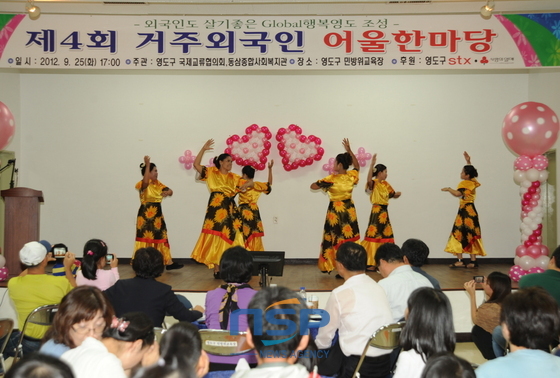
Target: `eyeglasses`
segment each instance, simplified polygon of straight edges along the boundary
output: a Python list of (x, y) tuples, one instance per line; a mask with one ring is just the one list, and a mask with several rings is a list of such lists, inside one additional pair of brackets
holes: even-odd
[(90, 332), (97, 335), (101, 335), (106, 327), (105, 322), (104, 324), (96, 325), (93, 327), (89, 327), (84, 324), (76, 324), (72, 326), (72, 328), (77, 334), (84, 335), (89, 334)]

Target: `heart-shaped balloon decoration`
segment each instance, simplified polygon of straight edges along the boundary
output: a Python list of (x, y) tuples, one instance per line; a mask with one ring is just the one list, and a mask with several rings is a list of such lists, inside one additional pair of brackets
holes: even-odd
[(277, 131), (276, 139), (278, 142), (277, 147), (282, 158), (282, 163), (285, 170), (290, 171), (313, 164), (314, 162), (322, 159), (325, 150), (321, 146), (321, 139), (313, 135), (308, 136), (302, 135), (302, 128), (296, 125), (292, 124), (287, 129), (281, 128)]
[(242, 166), (250, 165), (259, 170), (264, 170), (268, 159), (267, 157), (270, 153), (272, 134), (266, 126), (259, 127), (256, 123), (246, 128), (245, 135), (241, 136), (237, 135), (233, 135), (226, 140), (227, 147), (224, 152), (231, 155), (233, 160), (239, 165)]

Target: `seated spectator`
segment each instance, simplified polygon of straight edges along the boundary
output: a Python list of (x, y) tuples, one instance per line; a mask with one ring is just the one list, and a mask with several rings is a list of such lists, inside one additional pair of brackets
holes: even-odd
[[(249, 345), (255, 348), (257, 355), (258, 367), (250, 370), (248, 365), (243, 366), (239, 365), (232, 378), (273, 377), (307, 378), (310, 374), (304, 366), (296, 363), (298, 354), (307, 348), (309, 340), (309, 335), (301, 335), (297, 332), (290, 338), (286, 339), (285, 335), (270, 335), (276, 331), (286, 330), (286, 324), (274, 324), (266, 321), (266, 312), (272, 305), (272, 309), (286, 309), (293, 310), (293, 314), (282, 314), (282, 317), (297, 324), (299, 330), (300, 318), (300, 311), (307, 308), (302, 298), (286, 287), (268, 287), (261, 290), (255, 295), (249, 304), (249, 309), (259, 309), (262, 315), (262, 319), (255, 320), (255, 316), (248, 317), (249, 325), (247, 341)], [(283, 339), (287, 341), (267, 345), (262, 341), (269, 342)], [(262, 330), (255, 330), (255, 324), (262, 324)], [(281, 305), (277, 303), (282, 301), (287, 301)]]
[(90, 286), (82, 286), (74, 289), (63, 298), (54, 317), (52, 325), (47, 332), (44, 338), (45, 343), (40, 347), (40, 353), (49, 355), (58, 358), (65, 352), (80, 345), (84, 341), (86, 337), (93, 337), (100, 340), (102, 334), (107, 328), (111, 322), (114, 315), (113, 308), (104, 295), (98, 288)]
[(505, 297), (511, 293), (511, 279), (506, 275), (500, 272), (492, 272), (485, 279), (482, 285), (485, 295), (486, 301), (476, 308), (476, 282), (472, 280), (465, 283), (464, 286), (470, 298), (471, 319), (474, 324), (471, 333), (472, 339), (475, 344), (482, 354), (484, 358), (488, 360), (496, 358), (492, 346), (492, 332), (500, 323), (500, 318), (501, 304)]
[(9, 378), (74, 378), (74, 375), (70, 367), (65, 363), (57, 358), (54, 357), (36, 353), (32, 353), (15, 362), (4, 377)]
[[(248, 284), (252, 277), (253, 259), (251, 254), (243, 247), (233, 247), (226, 250), (221, 257), (219, 274), (226, 284), (208, 292), (206, 296), (206, 324), (209, 329), (215, 329), (230, 330), (230, 314), (234, 311), (240, 309), (247, 309), (250, 301), (257, 292)], [(254, 353), (236, 356), (223, 356), (209, 355), (210, 361), (210, 371), (223, 370), (233, 370), (239, 359), (244, 358), (250, 363), (256, 365), (257, 362)], [(238, 318), (239, 322), (239, 329), (247, 330), (247, 315), (242, 315)]]
[(115, 284), (104, 292), (112, 304), (117, 316), (121, 316), (127, 312), (146, 312), (156, 327), (161, 327), (167, 313), (180, 321), (194, 321), (202, 317), (204, 307), (198, 306), (191, 310), (190, 302), (185, 306), (173, 292), (170, 286), (154, 280), (164, 272), (163, 258), (161, 253), (152, 247), (138, 249), (132, 262), (132, 267), (136, 275), (133, 279), (118, 280)]
[[(316, 340), (317, 347), (321, 349), (330, 349), (327, 359), (321, 359), (319, 366), (319, 374), (331, 376), (337, 374), (341, 377), (352, 377), (366, 344), (373, 333), (382, 326), (391, 323), (392, 318), (390, 306), (383, 288), (365, 273), (367, 260), (367, 253), (362, 245), (352, 242), (345, 242), (338, 248), (336, 255), (335, 267), (344, 280), (344, 284), (333, 290), (324, 309), (330, 314), (330, 322), (319, 330)], [(370, 348), (360, 370), (361, 377), (385, 377), (390, 372), (390, 350)], [(331, 349), (330, 347), (338, 330), (338, 340)]]
[(471, 364), (467, 361), (449, 352), (441, 352), (443, 353), (438, 353), (429, 358), (423, 371), (421, 378), (476, 378), (475, 373)]
[[(58, 304), (66, 294), (72, 290), (75, 285), (75, 279), (70, 269), (75, 260), (74, 254), (67, 252), (64, 261), (66, 272), (66, 277), (58, 277), (46, 274), (46, 267), (49, 261), (53, 260), (52, 256), (40, 242), (29, 242), (23, 246), (19, 253), (21, 262), (28, 268), (20, 276), (11, 278), (8, 283), (8, 293), (14, 304), (18, 317), (18, 323), (22, 328), (28, 315), (36, 308), (45, 305)], [(49, 327), (33, 324), (29, 324), (26, 329), (22, 344), (23, 355), (39, 350), (41, 344), (41, 340)], [(4, 353), (5, 357), (14, 356), (21, 332), (12, 332)]]
[(77, 274), (76, 281), (79, 286), (85, 285), (94, 286), (103, 291), (114, 285), (119, 279), (118, 260), (113, 254), (109, 264), (110, 266), (110, 270), (104, 270), (107, 264), (108, 248), (106, 244), (102, 240), (96, 239), (90, 239), (84, 246), (82, 265), (82, 269)]
[(497, 377), (520, 378), (530, 377), (547, 378), (558, 378), (560, 370), (560, 358), (550, 353), (550, 346), (560, 333), (560, 321), (559, 308), (555, 299), (544, 289), (537, 287), (520, 289), (520, 290), (507, 296), (503, 301), (500, 319), (502, 326), (503, 335), (510, 345), (511, 353), (505, 356), (483, 363), (476, 371), (476, 377), (481, 378), (492, 378)]
[[(55, 264), (51, 267), (51, 272), (53, 276), (66, 276), (65, 269), (63, 262), (64, 257), (68, 251), (68, 249), (66, 245), (62, 243), (58, 243), (51, 246), (47, 241), (41, 239), (40, 243), (44, 245), (47, 249), (47, 251), (52, 253), (52, 255), (55, 259)], [(71, 268), (73, 275), (76, 276), (78, 270), (82, 263), (78, 260), (75, 260)]]
[(160, 358), (158, 362), (155, 366), (148, 367), (134, 377), (161, 377), (153, 372), (158, 371), (162, 373), (167, 369), (161, 369), (164, 367), (173, 369), (177, 371), (177, 377), (201, 378), (207, 374), (209, 370), (209, 364), (208, 355), (202, 349), (202, 341), (197, 327), (190, 323), (186, 322), (180, 322), (173, 325), (168, 331), (163, 334), (160, 345)]
[(422, 241), (418, 239), (407, 239), (403, 244), (401, 248), (403, 254), (405, 263), (407, 263), (411, 265), (413, 271), (422, 275), (428, 279), (432, 284), (435, 289), (441, 289), (438, 280), (433, 277), (426, 272), (420, 268), (426, 263), (429, 252), (429, 247)]
[(404, 319), (404, 312), (407, 306), (407, 301), (411, 293), (416, 289), (420, 287), (433, 287), (430, 281), (422, 275), (413, 271), (410, 265), (405, 263), (401, 249), (397, 245), (390, 243), (385, 243), (379, 247), (375, 256), (376, 265), (380, 273), (384, 278), (378, 282), (385, 291), (390, 305), (394, 322)]
[(61, 359), (70, 365), (75, 374), (76, 378), (97, 378), (101, 377), (118, 378), (124, 378), (129, 376), (131, 370), (142, 362), (146, 355), (154, 353), (158, 350), (152, 323), (147, 315), (139, 312), (126, 314), (121, 318), (113, 318), (109, 328), (105, 330), (101, 340), (91, 337), (86, 338), (81, 345), (64, 353)]
[(453, 353), (455, 346), (455, 335), (451, 305), (446, 295), (441, 290), (425, 287), (414, 290), (408, 300), (408, 306), (405, 314), (406, 324), (401, 334), (400, 341), (402, 349), (398, 357), (394, 378), (420, 378), (427, 360), (436, 353), (445, 352)]

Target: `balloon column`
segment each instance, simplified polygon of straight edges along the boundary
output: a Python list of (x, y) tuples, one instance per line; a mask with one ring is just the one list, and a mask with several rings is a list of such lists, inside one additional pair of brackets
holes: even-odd
[(14, 117), (10, 110), (4, 103), (0, 102), (0, 150), (3, 150), (10, 142), (13, 137), (15, 130), (15, 122)]
[(226, 140), (227, 147), (224, 152), (230, 154), (235, 162), (239, 165), (243, 166), (250, 165), (259, 170), (264, 170), (268, 159), (267, 157), (270, 153), (272, 134), (266, 126), (259, 127), (256, 123), (246, 128), (245, 135), (241, 136), (237, 135), (233, 135)]
[(543, 154), (554, 145), (558, 137), (559, 125), (557, 114), (545, 104), (533, 102), (525, 102), (514, 107), (505, 117), (502, 129), (502, 137), (507, 146), (515, 153), (519, 155), (514, 164), (514, 182), (520, 185), (521, 207), (521, 243), (516, 249), (515, 265), (510, 269), (510, 277), (516, 282), (525, 274), (545, 271), (549, 261), (549, 248), (542, 244), (542, 224), (543, 214), (541, 194), (541, 185), (548, 179), (548, 160)]
[(283, 166), (286, 171), (290, 171), (313, 164), (316, 161), (321, 160), (325, 150), (320, 146), (322, 142), (321, 139), (313, 135), (306, 136), (302, 134), (302, 128), (296, 125), (292, 124), (287, 129), (283, 128), (279, 129), (276, 136), (278, 150), (281, 157)]

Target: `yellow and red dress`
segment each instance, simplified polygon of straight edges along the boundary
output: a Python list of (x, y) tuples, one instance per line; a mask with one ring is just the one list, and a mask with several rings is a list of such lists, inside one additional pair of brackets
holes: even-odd
[(242, 231), (245, 243), (245, 248), (252, 251), (264, 251), (264, 247), (262, 242), (262, 238), (264, 235), (264, 231), (259, 209), (257, 202), (261, 194), (263, 193), (268, 195), (271, 191), (271, 185), (268, 183), (258, 182), (254, 182), (254, 186), (245, 191), (239, 193), (239, 211), (242, 223)]
[(203, 263), (211, 269), (216, 265), (219, 265), (222, 254), (227, 249), (234, 246), (243, 246), (244, 244), (241, 232), (241, 221), (236, 203), (235, 204), (234, 198), (237, 193), (241, 178), (240, 176), (231, 172), (224, 174), (220, 173), (219, 169), (215, 167), (203, 167), (199, 180), (206, 181), (208, 187), (211, 192), (201, 233), (192, 253), (191, 257), (198, 262)]
[(359, 182), (359, 172), (354, 169), (344, 174), (332, 174), (316, 182), (319, 187), (328, 193), (330, 201), (327, 211), (321, 248), (318, 264), (319, 269), (323, 272), (331, 272), (335, 267), (336, 252), (340, 245), (346, 242), (354, 241), (358, 241), (360, 237), (356, 211), (352, 197), (352, 193), (354, 186)]
[(389, 219), (388, 208), (389, 199), (394, 197), (395, 191), (387, 181), (383, 180), (374, 179), (374, 185), (370, 195), (370, 200), (372, 207), (367, 230), (364, 239), (361, 243), (367, 253), (367, 265), (375, 265), (375, 255), (378, 248), (385, 243), (394, 243), (394, 239), (393, 230)]
[(473, 254), (481, 256), (486, 256), (481, 237), (481, 233), (478, 215), (474, 203), (476, 196), (476, 188), (481, 185), (475, 178), (468, 180), (463, 180), (458, 186), (457, 190), (461, 192), (460, 203), (459, 209), (447, 244), (445, 248), (446, 252), (457, 254), (464, 253)]
[(162, 212), (161, 203), (163, 199), (162, 192), (167, 187), (162, 183), (157, 180), (150, 180), (148, 186), (142, 191), (142, 181), (138, 182), (135, 187), (139, 192), (141, 205), (137, 215), (135, 247), (132, 258), (134, 258), (135, 251), (141, 248), (153, 247), (162, 253), (165, 265), (173, 264), (168, 239), (166, 223)]

